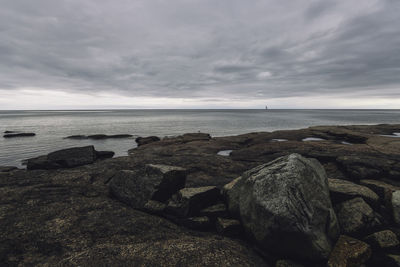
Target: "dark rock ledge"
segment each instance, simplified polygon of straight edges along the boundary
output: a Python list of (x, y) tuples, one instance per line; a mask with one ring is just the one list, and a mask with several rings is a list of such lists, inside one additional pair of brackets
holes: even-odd
[[(7, 167), (0, 170), (0, 262), (5, 266), (29, 266), (36, 265), (61, 266), (287, 266), (400, 266), (399, 238), (400, 230), (400, 143), (398, 139), (384, 136), (400, 130), (400, 125), (377, 125), (373, 126), (328, 126), (268, 133), (254, 133), (228, 137), (212, 138), (206, 134), (192, 134), (148, 142), (130, 150), (130, 156), (98, 160), (100, 154), (91, 147), (75, 148), (54, 152), (38, 160), (51, 168), (24, 170)], [(309, 136), (325, 139), (323, 141), (301, 142)], [(228, 157), (216, 154), (224, 150), (234, 150)], [(275, 139), (286, 139), (286, 142), (270, 142)], [(341, 140), (351, 142), (351, 146), (342, 144)]]

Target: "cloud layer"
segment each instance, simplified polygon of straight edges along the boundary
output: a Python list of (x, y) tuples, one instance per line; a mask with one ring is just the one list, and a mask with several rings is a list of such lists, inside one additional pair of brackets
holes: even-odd
[[(291, 1), (189, 0), (120, 0), (116, 1), (100, 0), (58, 0), (12, 1), (0, 0), (0, 101), (23, 93), (26, 88), (35, 88), (39, 91), (53, 91), (71, 94), (87, 94), (95, 97), (104, 93), (124, 97), (137, 97), (149, 99), (171, 99), (180, 98), (192, 100), (201, 99), (235, 101), (242, 99), (249, 102), (261, 99), (266, 102), (287, 98), (336, 96), (344, 98), (397, 99), (400, 107), (400, 2), (396, 0), (335, 1), (331, 0), (305, 1), (295, 0)], [(9, 98), (7, 104), (13, 106)]]

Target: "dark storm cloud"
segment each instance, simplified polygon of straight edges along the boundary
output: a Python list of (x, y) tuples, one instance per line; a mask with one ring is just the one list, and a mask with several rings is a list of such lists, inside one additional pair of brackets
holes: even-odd
[(247, 1), (176, 0), (172, 1), (154, 0), (150, 1), (62, 0), (10, 1), (2, 0), (0, 12), (0, 90), (14, 90), (29, 87), (53, 90), (85, 92), (89, 93), (108, 92), (132, 96), (177, 97), (214, 97), (241, 98), (278, 97), (355, 92), (361, 95), (368, 95), (372, 89), (380, 97), (399, 97), (400, 67), (400, 2), (391, 0), (363, 1), (265, 1), (258, 0)]

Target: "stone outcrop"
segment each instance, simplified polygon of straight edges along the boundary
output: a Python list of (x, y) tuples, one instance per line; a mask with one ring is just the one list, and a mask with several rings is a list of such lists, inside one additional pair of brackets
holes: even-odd
[(74, 139), (78, 140), (87, 139), (99, 140), (110, 139), (130, 138), (134, 136), (130, 134), (116, 134), (112, 135), (100, 134), (95, 134), (93, 135), (74, 135), (65, 137), (64, 139)]
[(88, 164), (94, 163), (98, 158), (101, 159), (112, 157), (114, 153), (110, 151), (96, 151), (93, 146), (86, 146), (82, 147), (75, 147), (61, 150), (50, 153), (45, 156), (41, 156), (33, 158), (27, 160), (27, 170), (42, 169), (50, 169), (67, 168), (71, 168)]
[(255, 240), (262, 247), (277, 254), (314, 261), (322, 260), (327, 258), (332, 248), (332, 241), (338, 236), (338, 226), (329, 196), (328, 181), (323, 167), (315, 160), (305, 158), (297, 154), (293, 154), (278, 159), (245, 172), (231, 187), (228, 191), (225, 186), (226, 195), (228, 195), (228, 207), (231, 212), (238, 215), (248, 235)]
[(160, 202), (165, 202), (180, 189), (184, 187), (186, 178), (186, 170), (182, 168), (178, 167), (162, 165), (147, 165), (145, 169), (131, 170), (122, 170), (116, 173), (110, 180), (109, 185), (111, 194), (121, 201), (129, 205), (134, 208), (143, 209), (148, 201), (152, 200)]
[(342, 235), (337, 242), (329, 258), (328, 264), (326, 264), (330, 267), (350, 267), (361, 266), (370, 258), (371, 254), (371, 250), (369, 245), (359, 240), (343, 235)]

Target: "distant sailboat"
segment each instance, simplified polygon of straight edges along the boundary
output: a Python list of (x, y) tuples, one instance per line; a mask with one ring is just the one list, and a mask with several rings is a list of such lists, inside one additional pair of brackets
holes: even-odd
[(268, 106), (265, 106), (266, 111), (268, 108)]

